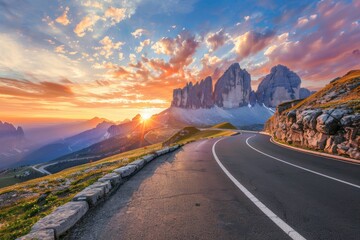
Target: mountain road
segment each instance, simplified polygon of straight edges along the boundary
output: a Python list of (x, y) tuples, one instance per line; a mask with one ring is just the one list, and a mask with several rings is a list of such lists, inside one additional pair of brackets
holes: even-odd
[(272, 143), (269, 136), (250, 132), (245, 132), (241, 134), (225, 138), (204, 140), (188, 144), (175, 152), (156, 159), (117, 190), (109, 199), (90, 211), (63, 239), (200, 239), (360, 239), (360, 165), (341, 161), (331, 158), (295, 151)]

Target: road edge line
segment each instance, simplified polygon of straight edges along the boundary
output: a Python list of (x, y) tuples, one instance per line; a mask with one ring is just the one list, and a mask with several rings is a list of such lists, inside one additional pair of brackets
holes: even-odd
[(272, 221), (282, 230), (292, 239), (297, 240), (304, 240), (306, 239), (302, 236), (291, 227), (274, 213), (259, 200), (249, 191), (227, 170), (221, 162), (216, 153), (215, 148), (216, 144), (225, 138), (221, 138), (214, 143), (212, 147), (212, 152), (215, 159), (218, 164), (223, 171), (236, 186), (240, 191), (244, 193), (246, 197), (256, 205), (268, 218)]
[(291, 146), (285, 144), (277, 141), (271, 136), (270, 141), (271, 142), (276, 145), (286, 148), (296, 150), (294, 151), (304, 152), (313, 155), (328, 158), (330, 158), (335, 161), (340, 161), (346, 163), (358, 165), (360, 165), (360, 160), (358, 160), (350, 158), (340, 156), (326, 153), (317, 152), (314, 150), (303, 149), (303, 148)]
[(251, 138), (255, 136), (255, 135), (251, 136), (246, 139), (246, 144), (255, 151), (256, 151), (262, 154), (275, 160), (283, 163), (294, 167), (311, 173), (336, 181), (353, 187), (360, 189), (360, 186), (353, 183), (348, 182), (322, 173), (318, 172), (315, 171), (298, 165), (291, 163), (288, 162), (279, 158), (272, 156), (257, 149), (249, 144), (248, 141)]

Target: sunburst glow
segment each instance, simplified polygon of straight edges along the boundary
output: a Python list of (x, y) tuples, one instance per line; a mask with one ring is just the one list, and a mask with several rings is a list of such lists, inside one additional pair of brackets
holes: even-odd
[(147, 112), (141, 114), (143, 121), (146, 121), (151, 118), (152, 115), (149, 113), (145, 113)]

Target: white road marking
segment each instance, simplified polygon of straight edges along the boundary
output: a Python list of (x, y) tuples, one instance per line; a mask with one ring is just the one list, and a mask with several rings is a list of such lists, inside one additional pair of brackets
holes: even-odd
[(292, 239), (297, 240), (304, 240), (306, 239), (302, 236), (280, 218), (268, 208), (260, 201), (250, 192), (238, 181), (233, 176), (224, 166), (220, 161), (215, 151), (215, 147), (218, 142), (224, 139), (222, 138), (215, 142), (213, 146), (212, 147), (212, 152), (215, 159), (219, 166), (230, 179), (255, 205), (269, 218)]
[(350, 186), (360, 189), (360, 186), (343, 180), (333, 177), (329, 176), (325, 174), (314, 171), (300, 166), (295, 164), (293, 164), (278, 158), (270, 155), (259, 150), (249, 144), (248, 140), (256, 135), (252, 135), (254, 136), (249, 137), (246, 139), (246, 143), (249, 147), (258, 152), (262, 154), (275, 160), (283, 163), (300, 169), (317, 175), (333, 180)]
[(351, 162), (353, 161), (345, 158), (345, 159), (336, 158), (339, 156), (328, 156), (317, 153), (312, 151), (289, 146), (279, 143), (274, 141), (272, 137), (271, 136), (270, 141), (273, 144), (281, 147), (290, 149), (295, 151), (312, 155), (318, 157), (325, 158), (328, 160), (330, 160), (345, 163), (347, 164), (358, 165), (359, 167), (360, 163), (356, 162)]

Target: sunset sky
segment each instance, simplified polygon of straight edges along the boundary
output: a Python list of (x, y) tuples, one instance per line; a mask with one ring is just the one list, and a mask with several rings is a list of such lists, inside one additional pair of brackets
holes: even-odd
[(106, 0), (102, 1), (86, 0), (63, 1), (29, 0), (0, 0), (0, 119), (13, 117), (24, 118), (48, 117), (85, 119), (97, 116), (115, 120), (129, 118), (138, 113), (155, 113), (169, 106), (173, 89), (182, 86), (189, 81), (196, 81), (210, 75), (216, 79), (232, 62), (239, 62), (251, 75), (255, 90), (259, 79), (267, 74), (275, 64), (285, 64), (303, 79), (303, 86), (313, 89), (319, 89), (335, 77), (340, 76), (352, 69), (360, 68), (360, 0), (348, 1), (292, 1), (284, 0), (250, 1), (218, 0), (214, 1), (186, 0)]

